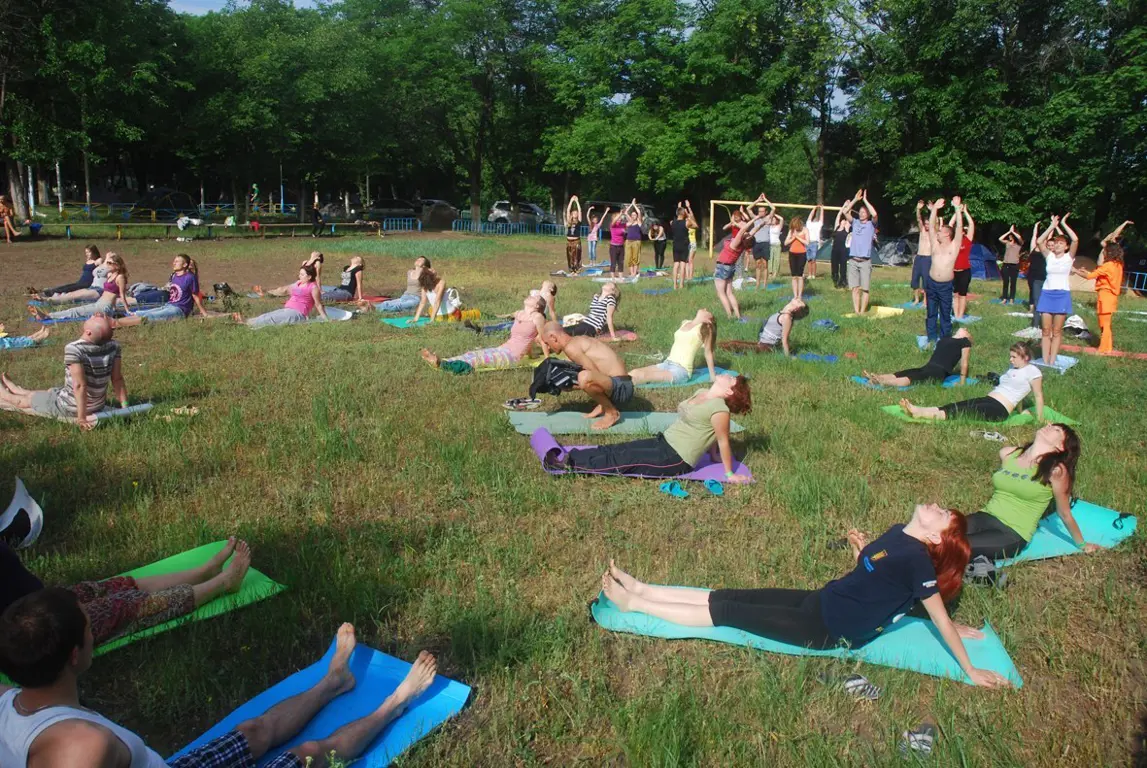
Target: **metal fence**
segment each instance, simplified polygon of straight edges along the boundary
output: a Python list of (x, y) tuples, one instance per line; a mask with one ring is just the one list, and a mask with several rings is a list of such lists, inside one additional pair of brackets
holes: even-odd
[[(510, 223), (475, 222), (469, 218), (460, 218), (453, 221), (451, 227), (451, 231), (499, 235), (535, 234), (546, 236), (565, 236), (566, 232), (565, 226), (559, 224), (543, 223), (538, 224)], [(579, 234), (582, 238), (588, 235), (589, 227), (583, 224), (579, 228)]]
[(411, 232), (415, 231), (422, 232), (422, 223), (420, 219), (414, 218), (384, 218), (381, 222), (381, 227), (382, 231), (392, 232), (407, 231)]
[[(164, 223), (173, 221), (183, 216), (221, 221), (231, 215), (244, 214), (244, 208), (230, 203), (207, 204), (188, 208), (143, 207), (136, 204), (94, 204), (90, 206), (83, 203), (71, 203), (65, 202), (59, 215), (63, 221), (75, 220), (93, 222), (139, 222)], [(287, 216), (298, 216), (298, 206), (294, 204), (283, 205), (273, 204), (257, 204), (250, 207), (250, 215)]]
[(1147, 291), (1147, 272), (1129, 272), (1124, 274), (1124, 287), (1134, 291)]

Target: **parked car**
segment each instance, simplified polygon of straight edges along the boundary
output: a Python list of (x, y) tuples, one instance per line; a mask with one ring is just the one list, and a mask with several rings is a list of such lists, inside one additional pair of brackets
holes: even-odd
[[(517, 202), (519, 216), (518, 223), (530, 225), (547, 224), (558, 224), (557, 219), (535, 203)], [(501, 200), (495, 202), (488, 215), (487, 221), (491, 223), (513, 223), (510, 201)]]
[(418, 214), (414, 204), (406, 200), (400, 199), (379, 199), (372, 202), (370, 207), (362, 212), (362, 219), (378, 221), (389, 218), (417, 218)]
[(424, 227), (449, 229), (453, 221), (460, 218), (460, 210), (445, 200), (424, 198), (419, 203), (418, 215)]
[[(600, 216), (608, 205), (611, 216), (615, 213), (628, 207), (631, 203), (625, 202), (594, 200), (582, 203), (582, 211), (588, 222), (588, 212), (590, 207), (594, 207), (594, 213)], [(643, 233), (647, 235), (651, 224), (662, 220), (657, 216), (651, 206), (639, 203), (638, 206), (642, 211), (644, 217), (642, 227)], [(607, 223), (604, 227), (609, 228)]]

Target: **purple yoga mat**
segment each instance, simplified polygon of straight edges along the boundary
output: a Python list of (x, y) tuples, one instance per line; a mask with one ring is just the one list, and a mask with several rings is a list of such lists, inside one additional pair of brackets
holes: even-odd
[[(597, 447), (590, 445), (562, 446), (546, 428), (539, 428), (531, 435), (530, 443), (546, 471), (551, 474), (567, 474), (566, 470), (555, 469), (546, 465), (544, 460), (547, 455), (556, 451), (559, 462), (571, 449), (583, 449)], [(725, 472), (723, 464), (711, 461), (707, 452), (702, 458), (700, 463), (692, 472), (672, 478), (634, 473), (620, 473), (612, 472), (600, 474), (655, 479), (673, 479), (703, 482), (710, 479), (725, 482)], [(739, 460), (734, 460), (733, 473), (752, 477), (751, 470)], [(578, 473), (581, 474), (597, 474), (590, 472)]]

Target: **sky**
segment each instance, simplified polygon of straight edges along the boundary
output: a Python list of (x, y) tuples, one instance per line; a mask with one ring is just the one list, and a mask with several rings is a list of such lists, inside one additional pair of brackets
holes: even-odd
[[(170, 0), (169, 5), (175, 11), (181, 13), (204, 14), (210, 11), (221, 10), (226, 4), (227, 0)], [(295, 5), (302, 7), (311, 6), (313, 3), (308, 0), (295, 0)]]

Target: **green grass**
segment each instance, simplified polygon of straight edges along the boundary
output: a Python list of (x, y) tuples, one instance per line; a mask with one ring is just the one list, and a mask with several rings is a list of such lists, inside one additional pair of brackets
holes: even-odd
[[(133, 397), (153, 399), (160, 415), (181, 404), (200, 407), (192, 420), (139, 419), (83, 434), (63, 424), (0, 413), (4, 476), (20, 475), (45, 508), (47, 528), (26, 562), (50, 583), (106, 576), (235, 532), (252, 541), (257, 567), (290, 589), (271, 600), (144, 641), (99, 659), (83, 686), (83, 702), (137, 730), (162, 753), (174, 751), (243, 701), (322, 654), (339, 622), (354, 621), (361, 641), (408, 659), (424, 647), (438, 654), (442, 672), (475, 687), (468, 710), (403, 758), (404, 765), (865, 765), (894, 763), (899, 734), (927, 716), (941, 726), (934, 765), (1111, 765), (1128, 763), (1141, 727), (1146, 651), (1143, 534), (1112, 553), (1017, 566), (1008, 591), (969, 590), (957, 618), (996, 627), (1026, 680), (1019, 692), (989, 692), (892, 669), (859, 667), (885, 694), (873, 705), (859, 706), (818, 682), (816, 674), (848, 662), (775, 656), (697, 641), (671, 642), (608, 634), (589, 622), (586, 608), (609, 556), (651, 581), (712, 586), (817, 586), (847, 570), (849, 558), (824, 546), (852, 526), (875, 532), (906, 518), (915, 502), (934, 500), (972, 512), (987, 500), (999, 445), (969, 436), (969, 426), (903, 424), (878, 412), (900, 394), (865, 390), (846, 380), (851, 373), (901, 369), (925, 358), (913, 345), (923, 313), (874, 322), (842, 320), (846, 295), (814, 281), (813, 313), (793, 332), (797, 349), (856, 357), (831, 366), (762, 356), (717, 359), (753, 377), (754, 408), (736, 445), (759, 480), (754, 486), (678, 501), (659, 494), (653, 481), (545, 475), (499, 405), (527, 389), (528, 371), (451, 377), (420, 362), (419, 347), (450, 355), (475, 346), (475, 336), (450, 324), (403, 332), (366, 317), (350, 323), (252, 331), (228, 325), (169, 324), (122, 331), (127, 379)], [(1044, 378), (1049, 404), (1082, 421), (1078, 496), (1144, 516), (1144, 362), (1086, 357), (1066, 376)], [(402, 287), (404, 266), (416, 254), (440, 260), (450, 283), (486, 316), (515, 310), (526, 291), (565, 262), (561, 242), (547, 238), (422, 237), (323, 241), (324, 250), (366, 255), (368, 290)], [(200, 259), (204, 283), (284, 283), (313, 242), (282, 240), (261, 242), (122, 244), (134, 279), (162, 281), (172, 254), (186, 250)], [(640, 355), (667, 351), (674, 327), (701, 306), (719, 309), (711, 283), (655, 298), (625, 285), (618, 320), (643, 338), (624, 350), (635, 368)], [(16, 285), (74, 278), (79, 244), (50, 242), (15, 246), (3, 308), (9, 320), (22, 312)], [(973, 374), (1003, 370), (1017, 320), (986, 301), (996, 286), (976, 283)], [(4, 353), (3, 369), (26, 386), (57, 386), (66, 325), (44, 349)], [(559, 311), (583, 311), (597, 284), (570, 279), (560, 283)], [(1116, 316), (1116, 346), (1147, 351), (1147, 326)], [(763, 317), (780, 305), (785, 291), (741, 293), (746, 313)], [(640, 395), (641, 405), (667, 411), (689, 392), (653, 389)], [(940, 405), (965, 393), (920, 386), (912, 399)], [(894, 305), (907, 299), (907, 288), (874, 288), (874, 299)], [(720, 323), (721, 338), (754, 338), (755, 326)], [(835, 334), (811, 328), (813, 319), (829, 316), (843, 326)], [(904, 271), (880, 270), (875, 284), (903, 282)], [(1004, 430), (1013, 443), (1030, 439), (1031, 427)], [(1077, 294), (1077, 310), (1095, 326), (1086, 295)], [(246, 301), (248, 312), (277, 304)]]

